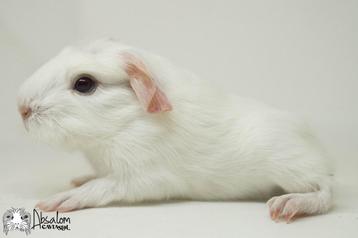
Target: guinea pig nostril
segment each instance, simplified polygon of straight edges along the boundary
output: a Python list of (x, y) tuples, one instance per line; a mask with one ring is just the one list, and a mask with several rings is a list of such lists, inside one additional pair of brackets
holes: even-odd
[(30, 107), (26, 106), (20, 106), (19, 110), (21, 115), (24, 120), (30, 117), (32, 113), (32, 109)]

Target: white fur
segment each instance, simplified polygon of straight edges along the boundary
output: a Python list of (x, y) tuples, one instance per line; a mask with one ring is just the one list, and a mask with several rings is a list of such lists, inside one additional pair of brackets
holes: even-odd
[[(111, 40), (100, 40), (88, 45), (65, 48), (61, 53), (42, 67), (22, 85), (19, 95), (19, 104), (32, 106), (34, 113), (26, 123), (30, 133), (43, 140), (83, 152), (97, 172), (96, 178), (86, 182), (87, 179), (77, 180), (77, 184), (82, 185), (69, 191), (59, 194), (39, 204), (42, 209), (63, 211), (104, 205), (114, 201), (131, 202), (177, 198), (204, 200), (259, 199), (271, 197), (276, 187), (282, 188), (288, 195), (273, 198), (268, 203), (272, 213), (279, 213), (279, 216), (290, 216), (294, 213), (321, 213), (327, 211), (331, 205), (330, 179), (324, 156), (318, 144), (305, 124), (289, 114), (252, 101), (218, 91), (184, 70), (178, 68), (160, 57), (123, 45)], [(135, 52), (156, 77), (157, 82), (172, 104), (173, 111), (156, 114), (150, 114), (143, 110), (128, 83), (128, 77), (123, 68), (125, 64), (119, 54), (126, 51)], [(86, 96), (77, 94), (71, 89), (74, 77), (82, 73), (90, 74), (100, 81), (100, 85), (94, 94)]]

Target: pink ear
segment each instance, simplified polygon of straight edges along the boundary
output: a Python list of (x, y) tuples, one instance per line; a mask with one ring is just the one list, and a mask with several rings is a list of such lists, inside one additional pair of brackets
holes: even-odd
[(130, 78), (130, 84), (136, 95), (139, 101), (147, 111), (151, 113), (155, 113), (172, 110), (172, 107), (168, 99), (164, 93), (159, 89), (150, 73), (148, 71), (142, 61), (133, 55), (129, 53), (123, 53), (122, 55), (126, 64), (124, 69)]

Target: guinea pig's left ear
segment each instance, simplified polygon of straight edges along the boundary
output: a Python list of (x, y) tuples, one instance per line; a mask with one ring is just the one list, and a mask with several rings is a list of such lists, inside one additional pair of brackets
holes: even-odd
[(155, 113), (172, 110), (172, 107), (167, 97), (164, 92), (160, 89), (156, 83), (156, 80), (141, 60), (136, 56), (130, 53), (125, 52), (120, 55), (124, 58), (125, 66), (125, 70), (128, 75), (130, 79), (130, 84), (136, 95), (139, 101), (148, 113)]

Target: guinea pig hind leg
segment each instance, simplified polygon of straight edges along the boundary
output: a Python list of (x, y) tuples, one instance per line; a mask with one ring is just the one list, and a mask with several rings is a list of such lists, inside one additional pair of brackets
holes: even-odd
[(326, 212), (331, 206), (331, 191), (329, 185), (325, 184), (321, 184), (318, 190), (313, 192), (303, 193), (291, 193), (271, 198), (267, 203), (269, 208), (271, 219), (277, 221), (283, 219), (288, 223), (289, 223), (299, 216), (318, 214)]
[(91, 180), (96, 178), (96, 176), (94, 175), (87, 175), (83, 176), (77, 177), (73, 179), (72, 179), (70, 183), (71, 183), (72, 186), (77, 187), (78, 187), (90, 181)]

